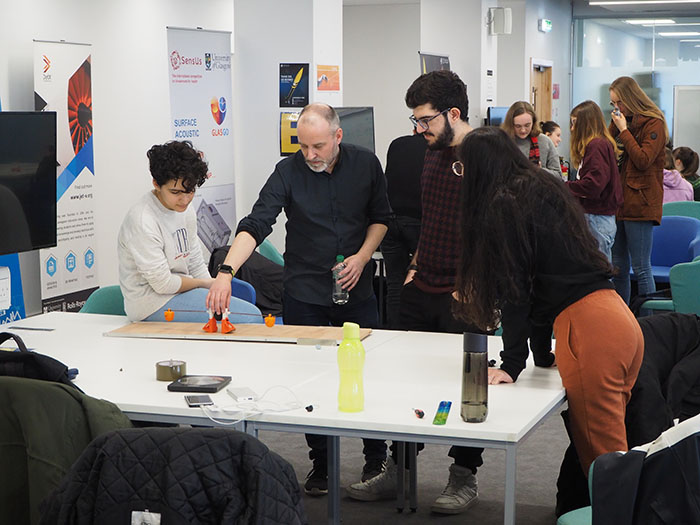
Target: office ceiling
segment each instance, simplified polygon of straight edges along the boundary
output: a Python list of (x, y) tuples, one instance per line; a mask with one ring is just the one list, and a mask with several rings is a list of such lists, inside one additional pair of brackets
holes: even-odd
[(672, 17), (700, 17), (700, 2), (679, 4), (654, 4), (650, 2), (654, 0), (646, 0), (646, 4), (624, 5), (594, 6), (589, 6), (589, 0), (572, 0), (574, 18), (581, 18), (655, 18), (671, 16)]
[[(656, 4), (642, 5), (589, 6), (589, 0), (572, 0), (574, 17), (593, 18), (620, 17), (675, 16), (700, 16), (700, 2), (692, 4)], [(394, 4), (420, 4), (420, 0), (343, 0), (343, 5), (371, 5)], [(498, 0), (493, 0), (494, 8), (499, 4)], [(647, 3), (654, 0), (646, 0)]]

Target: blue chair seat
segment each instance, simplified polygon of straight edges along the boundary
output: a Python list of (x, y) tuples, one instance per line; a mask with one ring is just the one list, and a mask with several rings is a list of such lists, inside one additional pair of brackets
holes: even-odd
[(251, 284), (247, 282), (234, 277), (231, 282), (231, 292), (232, 296), (242, 299), (252, 304), (256, 304), (256, 292), (254, 288)]
[[(661, 283), (669, 283), (669, 271), (675, 264), (690, 262), (700, 254), (700, 220), (690, 217), (668, 215), (662, 217), (661, 224), (653, 229), (653, 240), (651, 257), (652, 273), (654, 280)], [(631, 279), (637, 278), (630, 269)]]

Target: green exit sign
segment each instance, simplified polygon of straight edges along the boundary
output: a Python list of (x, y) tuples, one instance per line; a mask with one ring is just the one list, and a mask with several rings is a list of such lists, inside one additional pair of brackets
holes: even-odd
[(538, 22), (538, 30), (546, 33), (551, 32), (552, 28), (552, 21), (548, 19), (539, 19)]

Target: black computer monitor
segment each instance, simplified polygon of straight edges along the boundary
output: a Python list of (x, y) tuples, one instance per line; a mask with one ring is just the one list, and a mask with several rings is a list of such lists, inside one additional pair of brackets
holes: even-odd
[(373, 107), (341, 107), (336, 109), (340, 119), (340, 125), (343, 131), (343, 137), (342, 142), (348, 143), (365, 147), (375, 153), (375, 141), (374, 124)]
[(57, 242), (56, 189), (56, 112), (0, 112), (0, 254), (14, 253), (55, 246)]
[(502, 107), (492, 106), (487, 108), (487, 125), (496, 126), (500, 126), (504, 120), (509, 107)]

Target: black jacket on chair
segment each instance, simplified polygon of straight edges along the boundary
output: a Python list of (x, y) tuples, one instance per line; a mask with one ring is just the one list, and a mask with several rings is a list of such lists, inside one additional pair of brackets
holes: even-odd
[(306, 520), (295, 472), (288, 463), (252, 436), (228, 429), (142, 428), (116, 431), (96, 439), (81, 456), (59, 487), (46, 501), (43, 507), (42, 524), (94, 524), (106, 525), (132, 523), (132, 513), (144, 511), (159, 514), (162, 525), (221, 524), (305, 524)]
[(700, 318), (693, 314), (670, 313), (650, 316), (638, 319), (643, 333), (645, 345), (643, 361), (628, 404), (625, 419), (629, 448), (655, 440), (664, 431), (673, 426), (673, 420), (677, 418), (683, 420), (700, 413)]

